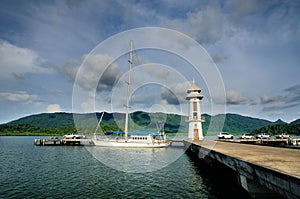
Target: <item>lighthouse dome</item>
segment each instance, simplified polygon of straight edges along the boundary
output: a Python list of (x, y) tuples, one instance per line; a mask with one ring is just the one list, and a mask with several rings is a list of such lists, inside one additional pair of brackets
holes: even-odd
[(201, 100), (201, 99), (204, 97), (200, 94), (201, 90), (195, 83), (195, 81), (193, 81), (191, 86), (190, 89), (187, 90), (188, 96), (187, 94), (186, 100), (189, 100), (193, 98), (197, 98)]
[(201, 89), (196, 85), (194, 81), (193, 81), (191, 86), (187, 91), (187, 93), (196, 92), (200, 93), (201, 91)]

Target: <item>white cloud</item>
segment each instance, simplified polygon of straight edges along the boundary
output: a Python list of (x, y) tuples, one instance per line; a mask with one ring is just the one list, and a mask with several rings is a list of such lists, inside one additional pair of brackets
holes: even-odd
[(173, 28), (177, 30), (181, 31), (187, 34), (198, 41), (203, 44), (212, 44), (219, 40), (224, 36), (228, 36), (231, 32), (230, 25), (229, 27), (226, 19), (220, 11), (220, 10), (209, 7), (205, 7), (207, 8), (200, 10), (196, 12), (189, 12), (186, 14), (186, 18), (175, 19), (162, 17), (160, 22), (162, 26)]
[[(160, 67), (160, 68), (155, 66), (158, 64), (152, 63), (151, 64), (146, 67), (145, 66), (145, 70), (147, 73), (147, 75), (151, 76), (153, 79), (153, 77), (162, 78), (166, 78), (164, 79), (168, 78), (169, 75), (170, 77), (170, 71), (166, 70), (166, 68)], [(146, 73), (145, 75), (143, 76), (146, 76)], [(154, 68), (156, 69), (153, 69)]]
[(50, 113), (61, 112), (61, 108), (59, 104), (51, 104), (47, 106), (47, 112)]
[(95, 105), (95, 98), (94, 100), (91, 96), (87, 96), (89, 97), (86, 97), (85, 101), (81, 102), (81, 104), (80, 105), (83, 112), (93, 112), (97, 111), (95, 109), (94, 103)]
[(16, 92), (1, 92), (0, 95), (0, 99), (9, 101), (18, 102), (27, 103), (31, 103), (39, 98), (38, 97), (38, 96), (33, 94), (29, 94), (25, 91), (20, 91)]
[(19, 47), (11, 44), (5, 41), (0, 41), (0, 66), (1, 70), (0, 77), (2, 79), (8, 79), (12, 77), (16, 77), (19, 78), (26, 74), (27, 73), (50, 73), (50, 70), (46, 68), (41, 67), (40, 64), (42, 64), (42, 60), (38, 55), (37, 53), (29, 49)]
[(177, 105), (181, 103), (185, 103), (186, 101), (185, 96), (186, 98), (187, 92), (187, 90), (190, 86), (190, 82), (185, 82), (183, 83), (179, 83), (174, 85), (169, 89), (163, 87), (161, 93), (161, 95), (162, 99), (167, 100), (165, 101), (169, 104)]
[(266, 104), (270, 103), (275, 102), (281, 97), (277, 96), (271, 96), (273, 97), (267, 96), (264, 96), (260, 97), (260, 100), (262, 104)]

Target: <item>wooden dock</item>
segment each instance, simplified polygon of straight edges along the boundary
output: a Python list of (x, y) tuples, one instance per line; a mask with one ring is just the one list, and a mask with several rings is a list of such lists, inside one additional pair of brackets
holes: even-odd
[(38, 138), (34, 140), (34, 145), (41, 146), (55, 146), (68, 145), (66, 146), (73, 145), (93, 145), (93, 143), (91, 139), (75, 139), (77, 138), (71, 139), (63, 138), (61, 139), (57, 137), (53, 137), (49, 138), (41, 138), (43, 139)]

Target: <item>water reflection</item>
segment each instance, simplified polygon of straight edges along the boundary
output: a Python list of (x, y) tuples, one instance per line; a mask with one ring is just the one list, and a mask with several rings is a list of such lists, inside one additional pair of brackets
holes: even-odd
[(177, 160), (185, 151), (185, 146), (181, 143), (176, 145), (175, 143), (173, 147), (163, 148), (142, 149), (138, 148), (117, 148), (95, 147), (86, 147), (89, 152), (98, 160), (107, 166), (120, 171), (131, 173), (139, 173), (150, 172), (158, 170), (165, 167), (170, 164)]

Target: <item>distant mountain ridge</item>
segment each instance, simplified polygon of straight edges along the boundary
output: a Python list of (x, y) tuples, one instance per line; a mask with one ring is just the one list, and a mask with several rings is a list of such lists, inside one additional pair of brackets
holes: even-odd
[[(238, 133), (251, 132), (255, 129), (274, 124), (272, 122), (267, 120), (255, 118), (247, 116), (243, 116), (238, 114), (226, 113), (228, 114), (219, 114), (215, 116), (211, 116), (206, 114), (204, 114), (206, 121), (203, 125), (203, 130), (206, 131), (208, 130), (208, 125), (213, 125), (209, 123), (212, 118), (218, 121), (225, 117), (225, 123), (224, 121), (223, 131), (234, 133)], [(212, 131), (216, 131), (217, 128), (213, 127), (209, 127)]]
[[(39, 132), (37, 131), (59, 134), (64, 134), (70, 131), (76, 131), (74, 120), (76, 117), (76, 126), (79, 127), (86, 128), (84, 133), (89, 134), (93, 133), (97, 124), (97, 119), (101, 118), (101, 113), (92, 113), (76, 114), (61, 112), (58, 113), (44, 113), (27, 116), (10, 122), (5, 124), (0, 125), (0, 135), (9, 132), (11, 133), (22, 134), (22, 132)], [(229, 113), (227, 114), (222, 114), (211, 116), (207, 114), (203, 114), (205, 121), (203, 124), (203, 132), (217, 132), (220, 128), (218, 125), (225, 119), (224, 125), (222, 130), (233, 133), (256, 132), (268, 131), (272, 133), (271, 126), (284, 125), (279, 128), (283, 130), (288, 128), (292, 125), (300, 124), (300, 119), (288, 124), (280, 120), (273, 122), (267, 120)], [(156, 121), (162, 121), (164, 124), (164, 128), (167, 133), (187, 132), (188, 125), (185, 121), (185, 116), (175, 114), (155, 113), (149, 113), (138, 111), (130, 114), (131, 122), (131, 127), (135, 130), (143, 130), (145, 129), (155, 131), (157, 130), (156, 125)], [(124, 123), (124, 113), (105, 113), (101, 125), (101, 131), (122, 130)]]
[(72, 114), (70, 113), (58, 112), (60, 113), (46, 113), (36, 114), (24, 117), (10, 122), (6, 123), (8, 125), (27, 124), (38, 127), (54, 128), (68, 126), (74, 126), (74, 123)]
[(289, 124), (291, 125), (295, 125), (300, 124), (300, 119), (298, 119), (293, 121)]

